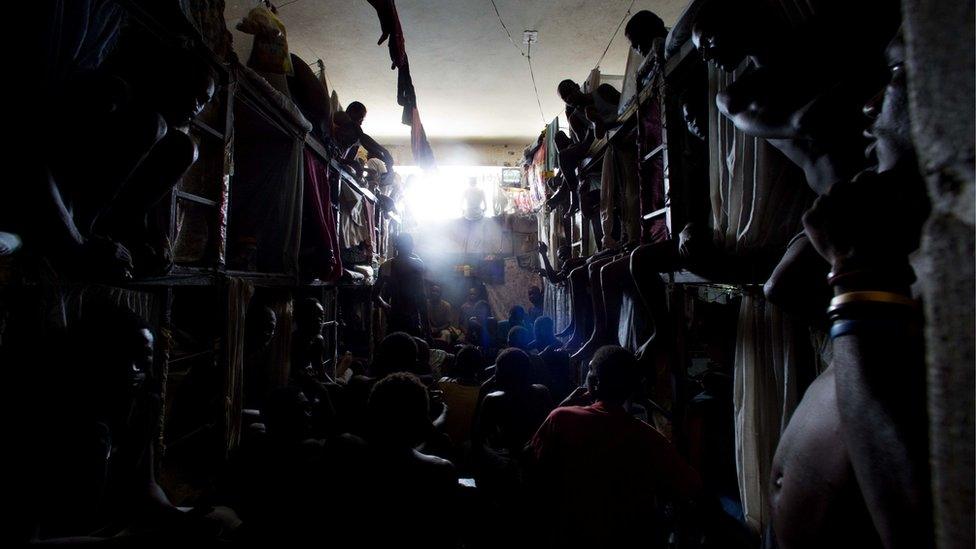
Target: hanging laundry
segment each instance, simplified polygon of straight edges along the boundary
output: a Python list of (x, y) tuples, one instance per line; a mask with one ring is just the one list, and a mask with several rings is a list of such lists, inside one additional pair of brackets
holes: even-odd
[(403, 34), (394, 0), (367, 0), (377, 12), (381, 27), (381, 36), (377, 43), (380, 44), (389, 39), (388, 45), (392, 64), (390, 68), (398, 70), (397, 103), (403, 107), (402, 123), (411, 127), (411, 148), (416, 164), (426, 170), (434, 167), (433, 153), (420, 118), (415, 92), (410, 73)]

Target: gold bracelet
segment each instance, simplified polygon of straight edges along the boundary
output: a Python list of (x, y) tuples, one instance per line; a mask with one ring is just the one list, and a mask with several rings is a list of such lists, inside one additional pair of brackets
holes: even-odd
[(833, 298), (830, 303), (831, 307), (858, 302), (870, 302), (894, 304), (912, 307), (918, 307), (918, 301), (898, 293), (883, 291), (854, 291), (841, 294)]

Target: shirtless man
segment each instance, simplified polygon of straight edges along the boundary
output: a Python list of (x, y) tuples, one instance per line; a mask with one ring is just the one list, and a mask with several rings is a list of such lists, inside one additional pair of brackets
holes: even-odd
[[(402, 331), (418, 337), (428, 337), (430, 332), (424, 279), (425, 269), (423, 261), (413, 253), (414, 247), (412, 236), (407, 233), (401, 233), (396, 240), (396, 256), (385, 263), (380, 270), (380, 276), (374, 292), (377, 303), (388, 312), (388, 332)], [(383, 297), (388, 296), (388, 300)]]
[[(867, 172), (852, 181), (835, 185), (804, 217), (806, 232), (818, 252), (832, 265), (831, 285), (842, 304), (831, 312), (834, 355), (832, 366), (811, 385), (783, 434), (773, 462), (773, 524), (781, 547), (822, 547), (840, 543), (846, 546), (927, 547), (934, 546), (928, 473), (924, 365), (919, 312), (911, 303), (909, 285), (914, 278), (906, 256), (917, 246), (927, 203), (910, 136), (903, 42), (897, 37), (888, 50), (891, 78), (881, 101), (873, 100), (864, 111), (875, 119), (872, 129), (878, 162), (877, 173)], [(844, 300), (866, 290), (880, 292), (892, 302)]]
[(355, 161), (359, 146), (365, 148), (369, 155), (381, 159), (387, 167), (387, 176), (392, 176), (394, 163), (393, 157), (388, 150), (380, 145), (372, 138), (363, 132), (362, 125), (367, 113), (366, 107), (362, 103), (354, 101), (347, 106), (345, 111), (337, 112), (333, 118), (335, 140), (340, 150), (342, 157), (342, 162), (353, 169), (356, 173), (362, 176), (364, 168)]

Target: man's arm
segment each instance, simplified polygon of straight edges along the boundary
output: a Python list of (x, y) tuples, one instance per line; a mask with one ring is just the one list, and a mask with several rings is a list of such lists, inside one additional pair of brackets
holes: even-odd
[(384, 147), (378, 144), (375, 140), (365, 133), (360, 133), (360, 145), (367, 150), (367, 152), (381, 159), (386, 165), (388, 172), (386, 173), (392, 173), (394, 164), (393, 158), (390, 152)]

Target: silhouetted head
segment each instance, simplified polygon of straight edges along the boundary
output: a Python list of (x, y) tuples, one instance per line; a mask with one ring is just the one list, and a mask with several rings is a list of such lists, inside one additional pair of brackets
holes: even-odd
[(706, 0), (701, 5), (696, 15), (692, 30), (692, 41), (704, 60), (715, 64), (727, 72), (732, 72), (750, 55), (754, 54), (758, 39), (767, 38), (769, 33), (762, 33), (758, 23), (766, 18), (760, 16), (760, 9), (755, 5), (756, 0), (731, 1), (725, 0)]
[(568, 135), (564, 131), (560, 131), (555, 134), (554, 138), (554, 142), (558, 151), (563, 151), (570, 146), (571, 146), (572, 142)]
[(418, 349), (414, 337), (404, 332), (394, 332), (383, 338), (376, 350), (371, 374), (376, 377), (381, 377), (390, 373), (412, 371), (417, 363)]
[(495, 379), (499, 387), (505, 391), (522, 392), (531, 387), (531, 359), (525, 351), (515, 348), (510, 348), (502, 351), (497, 357), (495, 367)]
[(317, 299), (313, 298), (306, 298), (301, 300), (296, 304), (295, 313), (295, 320), (299, 330), (307, 334), (320, 334), (324, 326), (325, 320), (325, 312), (323, 307)]
[(508, 320), (512, 326), (523, 324), (525, 320), (526, 313), (524, 308), (520, 305), (516, 305), (510, 308), (509, 313)]
[(613, 405), (621, 405), (634, 394), (637, 389), (640, 378), (637, 361), (631, 352), (618, 346), (604, 346), (597, 350), (590, 364), (590, 369), (587, 379), (587, 384), (590, 391), (600, 401)]
[(412, 254), (414, 250), (414, 242), (411, 234), (407, 233), (400, 233), (396, 238), (395, 242), (397, 255), (406, 257)]
[(900, 31), (889, 45), (886, 51), (890, 77), (886, 87), (864, 106), (864, 113), (872, 122), (869, 133), (874, 142), (868, 153), (873, 151), (877, 158), (879, 172), (889, 171), (897, 166), (902, 165), (914, 170), (917, 163), (911, 133), (905, 63), (905, 45)]
[(477, 376), (485, 367), (485, 363), (483, 355), (478, 347), (471, 345), (464, 345), (458, 352), (455, 359), (454, 373), (456, 377), (465, 380), (474, 380)]
[(473, 287), (468, 289), (466, 300), (470, 303), (476, 303), (478, 300), (478, 292), (477, 288)]
[(683, 91), (679, 96), (679, 100), (682, 110), (682, 115), (687, 129), (690, 134), (701, 140), (706, 139), (706, 131), (708, 118), (707, 105), (707, 100), (705, 91), (692, 87)]
[(350, 118), (352, 120), (358, 125), (362, 125), (363, 122), (367, 113), (366, 107), (362, 103), (355, 101), (349, 104), (346, 108), (346, 112)]
[(638, 51), (645, 57), (650, 53), (652, 45), (655, 39), (667, 37), (667, 30), (662, 19), (654, 13), (646, 10), (642, 10), (631, 17), (625, 28), (625, 35), (630, 42), (632, 47)]
[(557, 258), (560, 262), (565, 262), (572, 258), (572, 248), (568, 245), (563, 244), (557, 250), (556, 254)]
[(528, 348), (532, 338), (530, 333), (524, 326), (518, 325), (511, 328), (510, 329), (507, 335), (507, 345), (510, 347), (524, 350)]
[(67, 374), (66, 385), (84, 401), (91, 404), (90, 411), (113, 429), (125, 427), (131, 419), (130, 413), (139, 396), (144, 394), (152, 374), (155, 341), (154, 332), (148, 323), (129, 309), (112, 304), (86, 304), (81, 318), (73, 331), (74, 339), (71, 359), (75, 361), (77, 367)]
[(253, 344), (255, 348), (264, 348), (268, 346), (276, 334), (277, 326), (277, 316), (274, 310), (267, 306), (255, 306), (250, 308), (247, 314), (247, 323), (249, 327), (249, 344)]
[(528, 298), (530, 303), (536, 306), (541, 306), (543, 302), (543, 293), (541, 289), (537, 286), (531, 286), (528, 290)]
[(535, 340), (541, 342), (548, 343), (555, 340), (554, 325), (553, 319), (547, 316), (540, 316), (535, 321), (533, 327)]
[(396, 448), (411, 448), (423, 440), (430, 427), (428, 415), (429, 405), (427, 390), (417, 377), (409, 373), (395, 373), (385, 377), (374, 385), (369, 397), (367, 409), (370, 428), (371, 442)]
[(428, 292), (429, 297), (432, 302), (435, 302), (440, 300), (442, 296), (442, 287), (438, 284), (432, 284), (429, 289)]
[(574, 106), (580, 106), (584, 103), (583, 96), (580, 86), (572, 80), (567, 79), (560, 82), (557, 87), (557, 91), (560, 97), (567, 105)]

